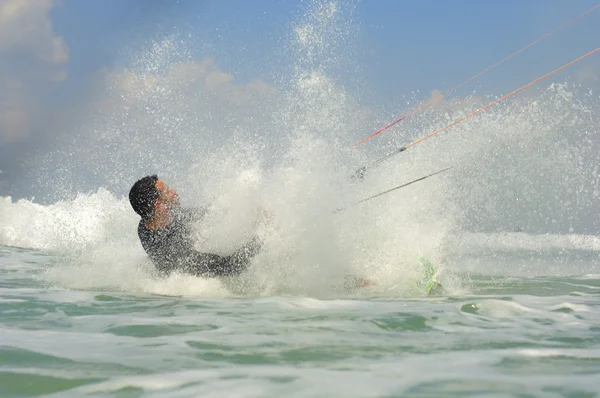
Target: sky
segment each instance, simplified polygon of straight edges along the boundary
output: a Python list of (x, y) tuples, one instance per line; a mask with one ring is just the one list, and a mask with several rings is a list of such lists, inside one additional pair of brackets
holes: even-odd
[[(216, 1), (188, 0), (170, 1), (148, 0), (0, 0), (0, 196), (24, 197), (35, 194), (35, 187), (24, 187), (20, 182), (39, 165), (37, 160), (86, 121), (91, 109), (106, 103), (106, 91), (129, 84), (124, 71), (131, 68), (132, 54), (145, 51), (168, 36), (184, 42), (185, 61), (203, 67), (180, 72), (202, 74), (211, 90), (223, 90), (239, 99), (285, 86), (291, 69), (300, 62), (290, 48), (289, 35), (315, 1), (269, 0), (252, 2), (243, 0)], [(331, 49), (336, 61), (329, 66), (336, 78), (362, 106), (386, 111), (390, 121), (399, 116), (406, 99), (425, 100), (435, 90), (447, 90), (596, 5), (597, 0), (506, 0), (501, 2), (456, 0), (366, 0), (358, 2), (338, 2), (351, 9), (336, 29), (344, 30)], [(459, 90), (455, 95), (500, 95), (511, 91), (552, 70), (600, 46), (600, 13), (599, 9)], [(600, 77), (600, 53), (555, 77), (597, 82)]]

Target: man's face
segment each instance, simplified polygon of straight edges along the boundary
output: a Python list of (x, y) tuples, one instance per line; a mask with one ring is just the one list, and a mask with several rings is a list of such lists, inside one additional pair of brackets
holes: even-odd
[(155, 185), (156, 188), (159, 193), (159, 197), (158, 199), (159, 205), (162, 205), (168, 208), (176, 208), (179, 204), (179, 198), (175, 190), (176, 189), (171, 188), (161, 180), (159, 178)]

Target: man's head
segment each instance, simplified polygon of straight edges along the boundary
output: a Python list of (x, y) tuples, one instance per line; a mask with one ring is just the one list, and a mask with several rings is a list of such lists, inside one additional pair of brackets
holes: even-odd
[(159, 193), (155, 186), (158, 179), (157, 175), (150, 175), (142, 178), (135, 183), (130, 190), (129, 195), (129, 200), (134, 211), (144, 219), (150, 218), (153, 215), (155, 203), (159, 197)]
[(129, 194), (129, 199), (132, 207), (136, 213), (140, 215), (144, 219), (148, 219), (152, 217), (158, 207), (163, 208), (170, 209), (178, 204), (178, 197), (174, 189), (169, 188), (166, 184), (155, 175), (150, 175), (139, 180), (131, 187)]

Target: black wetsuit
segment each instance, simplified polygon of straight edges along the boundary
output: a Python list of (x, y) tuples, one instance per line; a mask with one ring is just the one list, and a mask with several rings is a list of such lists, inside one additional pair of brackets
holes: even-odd
[(205, 210), (180, 209), (174, 216), (173, 221), (164, 228), (156, 230), (150, 230), (145, 227), (146, 220), (141, 220), (138, 227), (138, 235), (143, 247), (161, 275), (165, 276), (174, 271), (182, 272), (203, 277), (213, 277), (237, 275), (246, 269), (252, 257), (256, 255), (260, 249), (261, 243), (256, 237), (229, 256), (224, 256), (208, 253), (202, 253), (195, 250), (191, 233), (191, 223), (204, 215)]

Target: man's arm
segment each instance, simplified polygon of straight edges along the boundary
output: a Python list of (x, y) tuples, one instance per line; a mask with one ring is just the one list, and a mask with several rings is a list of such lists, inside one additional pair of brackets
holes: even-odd
[(248, 266), (252, 258), (260, 251), (262, 244), (257, 236), (229, 256), (221, 256), (209, 253), (203, 253), (195, 251), (188, 259), (186, 266), (186, 271), (197, 276), (204, 277), (212, 277), (233, 276), (238, 275), (244, 271)]

